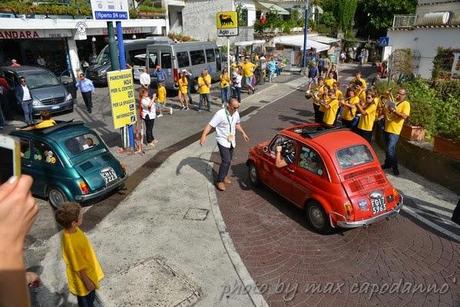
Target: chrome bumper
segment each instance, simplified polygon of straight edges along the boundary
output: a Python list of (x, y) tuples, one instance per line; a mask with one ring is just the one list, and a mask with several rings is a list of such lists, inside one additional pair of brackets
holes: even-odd
[(374, 223), (387, 219), (392, 218), (398, 215), (403, 205), (403, 197), (404, 196), (400, 195), (400, 200), (396, 207), (391, 211), (382, 214), (371, 218), (359, 221), (337, 221), (337, 226), (344, 228), (353, 228), (367, 226)]
[(75, 196), (75, 200), (78, 202), (84, 202), (96, 199), (109, 193), (123, 185), (126, 180), (129, 177), (126, 173), (125, 177), (121, 178), (113, 184), (106, 188), (90, 194), (80, 195)]

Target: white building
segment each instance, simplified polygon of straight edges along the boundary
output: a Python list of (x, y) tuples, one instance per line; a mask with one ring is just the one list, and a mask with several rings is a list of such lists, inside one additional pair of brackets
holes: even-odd
[[(395, 16), (392, 28), (388, 30), (389, 46), (386, 50), (387, 52), (384, 57), (398, 49), (411, 49), (413, 56), (413, 73), (424, 78), (431, 78), (433, 66), (433, 59), (437, 54), (437, 47), (460, 49), (460, 0), (419, 0), (415, 16)], [(452, 70), (455, 70), (460, 57), (460, 53), (457, 52)]]

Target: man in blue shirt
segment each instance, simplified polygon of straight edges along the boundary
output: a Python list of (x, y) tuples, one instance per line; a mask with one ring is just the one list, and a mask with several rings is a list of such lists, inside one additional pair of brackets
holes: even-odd
[(84, 73), (80, 73), (79, 76), (79, 81), (77, 81), (76, 87), (80, 89), (82, 96), (83, 99), (87, 109), (88, 113), (92, 113), (92, 92), (94, 92), (94, 87), (93, 82), (89, 79), (86, 78)]
[(160, 83), (165, 83), (166, 77), (166, 73), (161, 67), (158, 63), (156, 66), (156, 68), (152, 75), (154, 78), (154, 84), (157, 88)]

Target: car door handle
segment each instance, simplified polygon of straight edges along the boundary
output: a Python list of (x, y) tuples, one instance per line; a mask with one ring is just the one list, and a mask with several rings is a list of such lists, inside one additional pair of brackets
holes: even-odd
[(288, 172), (293, 173), (295, 173), (295, 170), (288, 167), (286, 168)]
[(32, 165), (31, 163), (24, 163), (23, 166), (26, 167), (30, 168)]

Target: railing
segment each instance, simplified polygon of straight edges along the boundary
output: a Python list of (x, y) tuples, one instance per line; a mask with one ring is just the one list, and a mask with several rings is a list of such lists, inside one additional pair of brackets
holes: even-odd
[(416, 15), (394, 15), (393, 24), (393, 28), (409, 28), (414, 26), (416, 22)]

